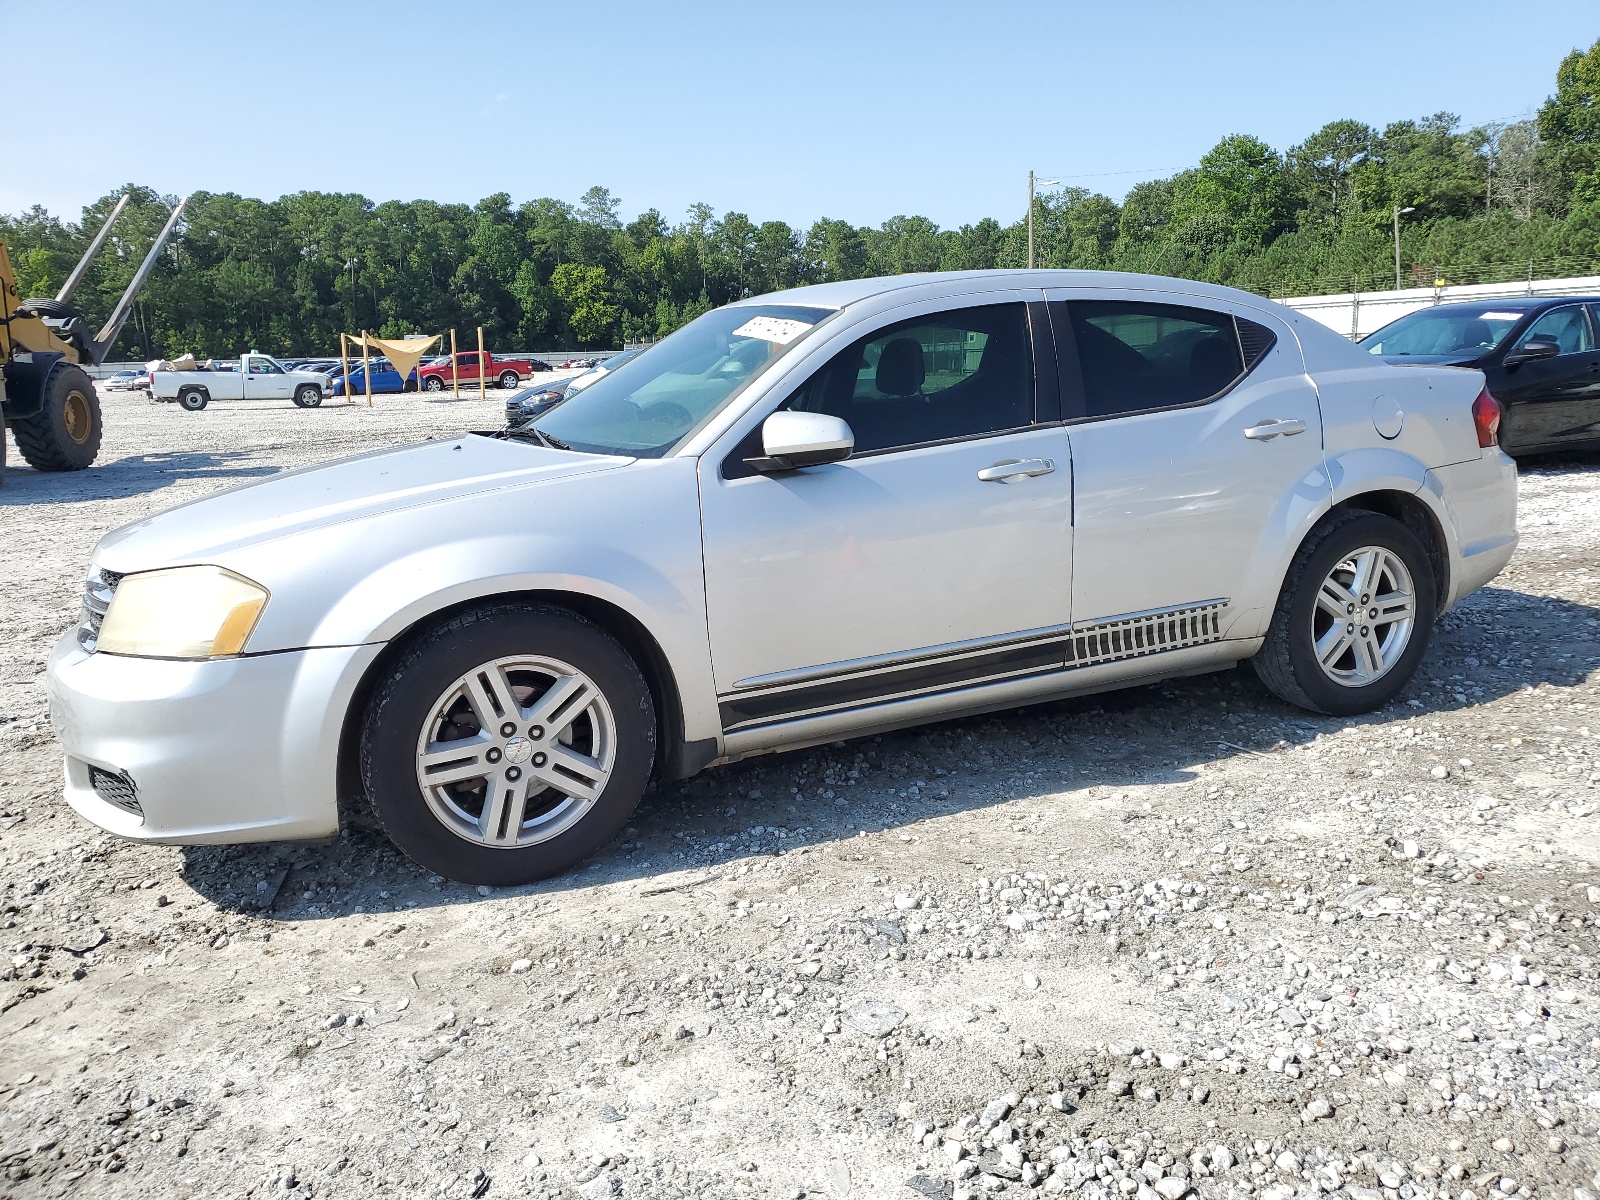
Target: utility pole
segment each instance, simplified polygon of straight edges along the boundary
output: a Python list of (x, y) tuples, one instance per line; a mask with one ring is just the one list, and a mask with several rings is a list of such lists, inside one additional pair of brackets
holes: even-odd
[(354, 326), (358, 320), (357, 313), (357, 300), (356, 277), (355, 271), (358, 261), (356, 257), (351, 256), (344, 265), (349, 270), (351, 281), (351, 304), (350, 325)]
[[(1035, 188), (1036, 182), (1034, 171), (1030, 170), (1028, 174), (1027, 246), (1027, 265), (1030, 270), (1035, 266), (1034, 212)], [(1054, 186), (1060, 181), (1052, 179), (1036, 181), (1039, 186)]]
[(1395, 270), (1395, 290), (1401, 290), (1401, 258), (1400, 235), (1400, 215), (1415, 211), (1414, 206), (1402, 207), (1395, 204), (1393, 212)]

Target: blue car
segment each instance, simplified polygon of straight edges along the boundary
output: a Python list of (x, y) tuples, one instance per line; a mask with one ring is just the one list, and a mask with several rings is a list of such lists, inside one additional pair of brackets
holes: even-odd
[[(400, 375), (386, 359), (372, 359), (371, 364), (372, 373), (371, 388), (373, 394), (415, 391), (417, 386), (417, 375), (415, 369), (409, 374), (403, 386)], [(332, 394), (336, 396), (347, 394), (346, 387), (348, 382), (348, 395), (366, 395), (365, 369), (360, 363), (352, 365), (348, 381), (341, 375), (335, 374), (332, 379)]]

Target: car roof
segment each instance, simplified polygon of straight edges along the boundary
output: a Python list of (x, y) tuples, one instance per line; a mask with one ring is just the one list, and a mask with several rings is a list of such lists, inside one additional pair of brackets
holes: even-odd
[(1600, 296), (1588, 295), (1549, 296), (1493, 298), (1451, 301), (1416, 311), (1463, 311), (1496, 310), (1526, 313), (1570, 303), (1600, 304)]
[(1228, 287), (1184, 279), (1128, 272), (1044, 269), (999, 269), (989, 270), (912, 273), (811, 285), (750, 297), (734, 302), (738, 307), (777, 304), (812, 305), (837, 309), (891, 292), (940, 284), (967, 284), (975, 291), (991, 288), (1095, 288), (1179, 292), (1191, 296), (1260, 305), (1267, 302), (1260, 295)]

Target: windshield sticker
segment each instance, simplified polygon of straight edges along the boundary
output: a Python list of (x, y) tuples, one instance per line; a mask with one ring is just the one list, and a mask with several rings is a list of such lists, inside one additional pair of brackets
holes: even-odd
[(1485, 320), (1502, 320), (1515, 321), (1521, 318), (1522, 313), (1490, 311), (1481, 313), (1478, 319)]
[(733, 331), (731, 336), (753, 338), (775, 343), (779, 345), (787, 345), (809, 329), (810, 325), (802, 321), (764, 316), (756, 316)]

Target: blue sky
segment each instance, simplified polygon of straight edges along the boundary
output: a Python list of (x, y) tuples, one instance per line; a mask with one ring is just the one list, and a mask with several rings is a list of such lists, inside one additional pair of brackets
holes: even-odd
[(1590, 3), (1523, 6), (1481, 2), (1186, 3), (877, 2), (647, 4), (630, 2), (461, 4), (200, 0), (7, 4), (7, 45), (39, 45), (39, 54), (8, 54), (8, 93), (17, 98), (0, 185), (0, 211), (15, 213), (34, 201), (76, 219), (83, 204), (130, 179), (172, 194), (202, 189), (270, 198), (297, 190), (358, 191), (376, 200), (424, 197), (458, 202), (505, 190), (518, 202), (545, 194), (572, 201), (597, 182), (621, 198), (625, 218), (653, 205), (673, 221), (695, 200), (803, 227), (822, 215), (873, 224), (905, 212), (950, 225), (1023, 211), (1028, 169), (1120, 196), (1135, 183), (1188, 166), (1224, 135), (1247, 131), (1283, 150), (1329, 120), (1350, 116), (1376, 124), (1448, 109), (1472, 124), (1530, 116), (1551, 90), (1560, 56), (1600, 38), (1600, 10)]

